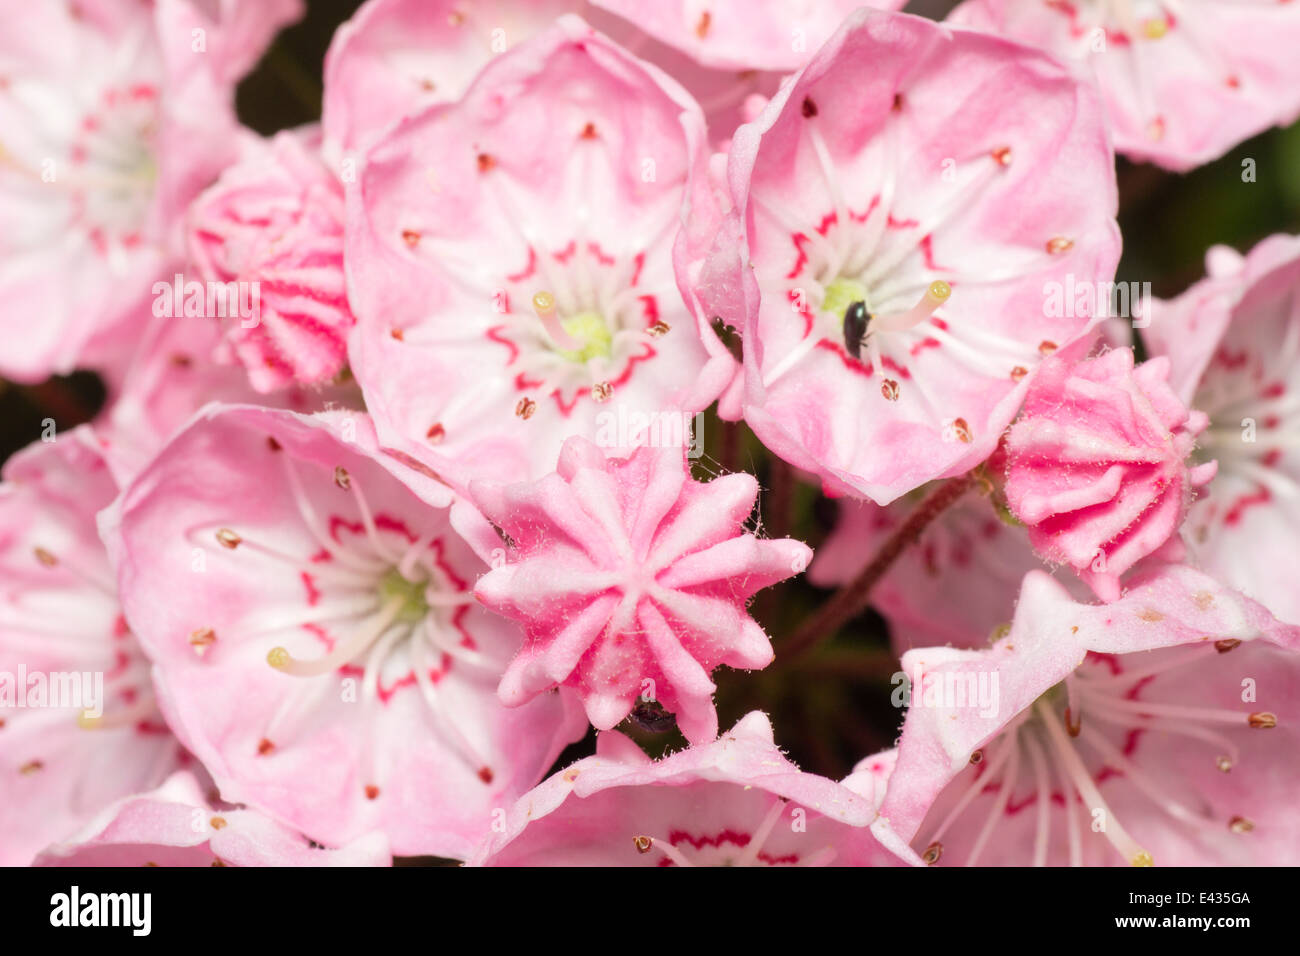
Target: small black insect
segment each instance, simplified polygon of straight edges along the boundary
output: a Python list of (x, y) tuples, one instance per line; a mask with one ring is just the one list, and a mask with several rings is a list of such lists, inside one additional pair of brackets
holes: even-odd
[(844, 315), (843, 324), (844, 346), (847, 353), (855, 359), (860, 359), (861, 344), (872, 316), (867, 310), (864, 301), (859, 300), (851, 303), (847, 308)]
[(630, 714), (631, 720), (645, 731), (658, 734), (670, 731), (676, 724), (675, 715), (664, 708), (656, 701), (639, 701)]

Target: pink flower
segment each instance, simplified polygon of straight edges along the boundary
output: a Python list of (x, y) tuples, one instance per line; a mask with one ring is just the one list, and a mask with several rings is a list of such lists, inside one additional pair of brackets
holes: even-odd
[[(863, 5), (859, 0), (707, 0), (674, 0), (648, 5), (631, 0), (593, 0), (594, 5), (622, 16), (662, 42), (681, 50), (706, 67), (737, 72), (752, 70), (790, 72), (801, 68), (813, 52), (831, 37), (844, 19)], [(888, 0), (871, 6), (894, 10), (904, 5), (905, 0)]]
[(1010, 510), (1029, 527), (1030, 543), (1049, 560), (1069, 565), (1105, 602), (1119, 598), (1121, 576), (1139, 560), (1165, 547), (1166, 558), (1177, 560), (1182, 554), (1178, 532), (1196, 488), (1210, 481), (1216, 470), (1213, 461), (1188, 467), (1186, 461), (1208, 421), (1204, 413), (1188, 410), (1168, 386), (1169, 361), (1156, 358), (1135, 368), (1131, 349), (1118, 349), (1072, 366), (1058, 359), (1047, 363), (1028, 392), (1023, 415), (1008, 432), (1006, 494)]
[(1207, 257), (1208, 277), (1171, 302), (1155, 302), (1150, 326), (1141, 333), (1151, 351), (1171, 363), (1170, 383), (1182, 399), (1207, 413), (1210, 425), (1200, 438), (1200, 457), (1217, 459), (1219, 469), (1213, 481), (1198, 493), (1187, 518), (1187, 536), (1199, 563), (1218, 578), (1257, 599), (1283, 620), (1300, 624), (1300, 595), (1291, 558), (1300, 521), (1300, 450), (1296, 440), (1300, 424), (1300, 238), (1278, 234), (1258, 244), (1245, 258), (1225, 247), (1215, 247)]
[(256, 390), (266, 393), (293, 383), (310, 384), (332, 380), (346, 363), (346, 334), (355, 322), (347, 302), (343, 262), (343, 197), (341, 185), (319, 157), (319, 131), (281, 132), (269, 141), (255, 141), (247, 147), (245, 156), (190, 205), (187, 223), (188, 255), (200, 279), (240, 289), (241, 304), (248, 298), (254, 315), (235, 314), (224, 322), (227, 340)]
[(1087, 313), (1052, 317), (1043, 298), (1048, 284), (1109, 279), (1119, 252), (1112, 159), (1096, 94), (1047, 57), (1001, 40), (910, 16), (865, 10), (857, 12), (753, 123), (736, 132), (727, 176), (737, 217), (703, 265), (696, 290), (706, 310), (745, 330), (745, 419), (768, 448), (794, 465), (819, 475), (829, 489), (886, 503), (932, 479), (962, 473), (988, 456), (1018, 408), (1033, 371), (1047, 353), (1082, 347), (1096, 319)]
[(192, 774), (180, 771), (152, 792), (128, 796), (107, 808), (77, 833), (42, 852), (34, 865), (83, 867), (180, 866), (387, 866), (392, 864), (385, 837), (376, 832), (337, 849), (325, 849), (254, 811), (243, 808), (213, 808)]
[(1063, 0), (969, 0), (954, 11), (949, 21), (994, 32), (1050, 51), (1074, 63), (1081, 75), (1094, 76), (1103, 91), (1117, 149), (1134, 159), (1150, 161), (1173, 170), (1184, 170), (1217, 158), (1236, 145), (1273, 125), (1287, 125), (1300, 116), (1300, 64), (1293, 54), (1293, 39), (1300, 31), (1300, 11), (1285, 0), (1256, 3), (1210, 2), (1191, 4), (1101, 4)]
[(614, 446), (633, 447), (637, 423), (676, 425), (711, 403), (734, 374), (735, 361), (682, 298), (673, 264), (673, 242), (684, 214), (708, 215), (713, 202), (705, 175), (702, 118), (684, 91), (569, 16), (548, 32), (496, 58), (457, 105), (433, 108), (390, 133), (369, 154), (360, 180), (349, 194), (349, 291), (359, 323), (349, 344), (352, 365), (383, 443), (421, 461), (460, 488), (471, 477), (539, 477), (551, 469), (563, 440), (574, 433), (597, 439), (607, 426)]
[(327, 153), (341, 162), (367, 150), (389, 127), (433, 104), (456, 102), (481, 70), (498, 54), (548, 27), (555, 18), (582, 5), (574, 0), (476, 0), (472, 4), (457, 0), (367, 0), (350, 20), (338, 27), (325, 59), (322, 117)]
[(109, 563), (96, 531), (95, 514), (114, 499), (118, 490), (88, 430), (83, 427), (31, 447), (7, 461), (0, 486), (0, 781), (0, 866), (26, 865), (48, 843), (67, 836), (116, 799), (155, 786), (187, 758), (157, 711), (148, 663), (122, 617)]
[(148, 312), (152, 283), (166, 273), (180, 251), (178, 222), (186, 204), (234, 157), (237, 128), (231, 102), (233, 85), (278, 28), (302, 9), (296, 0), (224, 2), (216, 18), (205, 12), (211, 4), (180, 0), (109, 4), (26, 3), (8, 0), (0, 11), (7, 28), (0, 52), (5, 65), (0, 90), (0, 128), (5, 129), (4, 160), (0, 165), (0, 325), (7, 346), (0, 355), (0, 375), (32, 382), (80, 364), (112, 364), (132, 339), (131, 323)]
[(477, 866), (891, 866), (920, 861), (878, 817), (872, 802), (844, 785), (801, 771), (776, 748), (771, 723), (762, 712), (752, 712), (719, 739), (652, 762), (629, 738), (613, 731), (598, 735), (597, 752), (549, 778), (520, 800), (468, 862)]
[[(355, 168), (362, 154), (388, 129), (432, 104), (457, 102), (494, 57), (544, 31), (563, 13), (578, 13), (598, 31), (676, 79), (702, 104), (713, 142), (729, 140), (752, 97), (764, 99), (776, 92), (783, 74), (798, 68), (829, 37), (842, 18), (859, 5), (855, 0), (810, 3), (806, 0), (780, 0), (743, 4), (730, 0), (695, 8), (683, 4), (646, 6), (614, 0), (592, 4), (581, 0), (478, 0), (470, 5), (457, 0), (369, 0), (335, 33), (325, 63), (323, 114), (327, 156), (342, 169)], [(899, 6), (898, 0), (889, 0), (880, 6)]]
[[(946, 645), (981, 649), (1006, 628), (1022, 578), (1031, 570), (1044, 570), (1044, 563), (1034, 552), (1025, 529), (1002, 520), (984, 495), (971, 492), (940, 514), (902, 554), (871, 591), (871, 606), (888, 621), (892, 645), (900, 653), (914, 647)], [(843, 499), (834, 531), (818, 550), (808, 572), (809, 581), (824, 588), (848, 585), (917, 504), (910, 495), (886, 507)], [(1073, 578), (1062, 582), (1078, 599), (1087, 599), (1088, 589)]]
[(1298, 784), (1296, 725), (1287, 718), (1300, 692), (1300, 629), (1278, 623), (1262, 607), (1188, 567), (1166, 566), (1141, 576), (1119, 602), (1102, 605), (1078, 605), (1046, 573), (1027, 574), (1010, 633), (987, 651), (927, 648), (906, 653), (902, 667), (912, 677), (911, 702), (880, 814), (930, 864), (997, 864), (1272, 865), (1294, 863), (1300, 850), (1292, 798)]
[[(513, 800), (539, 780), (561, 749), (586, 729), (580, 713), (563, 695), (549, 695), (522, 709), (505, 709), (496, 699), (494, 687), (522, 639), (516, 626), (476, 606), (469, 590), (500, 541), (482, 517), (435, 482), (378, 454), (370, 424), (363, 415), (339, 412), (311, 418), (258, 408), (236, 406), (203, 410), (145, 469), (102, 520), (128, 617), (153, 661), (163, 710), (178, 734), (211, 772), (224, 800), (248, 805), (326, 845), (340, 846), (375, 830), (387, 833), (394, 853), (464, 857), (496, 807)], [(388, 468), (404, 472), (404, 484)]]
[(718, 730), (710, 673), (719, 665), (749, 669), (763, 668), (774, 659), (769, 639), (744, 609), (753, 593), (805, 569), (812, 552), (792, 539), (762, 540), (741, 530), (754, 505), (758, 485), (749, 473), (730, 474), (705, 483), (691, 479), (681, 449), (640, 448), (627, 460), (611, 456), (576, 436), (564, 444), (556, 473), (537, 481), (504, 486), (475, 483), (475, 502), (514, 542), (505, 562), (480, 579), (474, 593), (487, 607), (523, 623), (527, 641), (502, 678), (498, 693), (503, 702), (516, 707), (557, 685), (577, 688), (594, 727), (608, 730), (628, 715), (639, 695), (675, 713), (684, 736), (694, 744), (715, 738)]

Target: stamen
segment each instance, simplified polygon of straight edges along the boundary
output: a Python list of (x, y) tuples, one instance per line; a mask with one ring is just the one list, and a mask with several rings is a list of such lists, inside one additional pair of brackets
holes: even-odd
[(694, 867), (694, 864), (687, 859), (674, 845), (664, 840), (646, 836), (636, 836), (634, 840), (634, 845), (639, 852), (644, 853), (654, 848), (658, 848), (662, 852), (678, 867)]
[(77, 723), (80, 728), (88, 730), (114, 729), (131, 726), (156, 715), (156, 702), (151, 694), (141, 694), (129, 705), (101, 715), (97, 717), (84, 713), (78, 715)]
[(295, 676), (317, 676), (330, 673), (351, 661), (366, 650), (393, 622), (403, 607), (404, 601), (400, 596), (391, 599), (370, 619), (369, 626), (358, 627), (350, 638), (338, 641), (328, 653), (319, 658), (308, 660), (294, 658), (286, 648), (278, 646), (268, 652), (267, 661), (273, 668)]
[(785, 806), (785, 800), (780, 799), (770, 808), (739, 858), (737, 865), (750, 866), (757, 862), (758, 856), (780, 817)]
[(929, 285), (918, 303), (911, 309), (906, 312), (892, 315), (877, 315), (872, 318), (867, 334), (872, 335), (892, 331), (901, 331), (913, 328), (929, 318), (937, 308), (945, 303), (951, 295), (951, 286), (942, 280), (936, 280)]
[(1040, 699), (1033, 706), (1041, 717), (1050, 741), (1070, 780), (1087, 805), (1100, 810), (1105, 814), (1105, 824), (1102, 831), (1106, 838), (1132, 866), (1152, 866), (1152, 858), (1124, 829), (1109, 807), (1070, 741), (1064, 729), (1050, 706)]

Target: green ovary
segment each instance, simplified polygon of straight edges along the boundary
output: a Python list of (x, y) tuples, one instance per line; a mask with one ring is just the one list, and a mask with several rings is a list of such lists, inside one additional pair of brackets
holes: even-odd
[(395, 620), (412, 623), (416, 623), (424, 619), (430, 609), (424, 597), (427, 581), (412, 582), (403, 577), (396, 568), (392, 568), (379, 580), (378, 591), (381, 608), (396, 598), (402, 602)]
[(821, 307), (821, 311), (835, 315), (842, 323), (846, 311), (853, 302), (860, 301), (866, 302), (868, 298), (866, 286), (858, 280), (840, 277), (835, 279), (826, 286), (825, 295)]
[(561, 321), (561, 325), (567, 334), (582, 344), (582, 348), (573, 350), (557, 349), (557, 353), (565, 358), (575, 362), (585, 362), (596, 357), (607, 358), (612, 354), (612, 335), (606, 322), (600, 314), (593, 312), (581, 312)]

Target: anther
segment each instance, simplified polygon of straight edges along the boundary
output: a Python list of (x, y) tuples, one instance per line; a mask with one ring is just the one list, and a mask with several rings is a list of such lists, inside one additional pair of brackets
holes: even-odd
[(1163, 38), (1168, 33), (1168, 23), (1163, 19), (1153, 19), (1145, 22), (1143, 29), (1144, 34), (1148, 39), (1155, 40)]
[(944, 848), (942, 842), (934, 841), (928, 845), (921, 855), (924, 862), (928, 865), (934, 865), (939, 861), (943, 853)]
[(34, 552), (35, 556), (39, 563), (47, 567), (55, 567), (58, 563), (58, 559), (50, 552), (42, 547), (35, 547)]
[(1276, 715), (1270, 712), (1256, 712), (1250, 714), (1247, 719), (1249, 726), (1256, 729), (1268, 729), (1276, 727), (1277, 723), (1277, 719)]
[(1064, 237), (1057, 236), (1048, 240), (1046, 244), (1046, 249), (1049, 254), (1058, 255), (1068, 251), (1073, 247), (1073, 241)]
[(515, 412), (517, 417), (526, 420), (532, 417), (536, 409), (537, 403), (529, 397), (522, 397), (516, 405)]
[(662, 336), (670, 330), (670, 326), (661, 320), (658, 320), (647, 329), (647, 334), (653, 337), (657, 338)]
[(1254, 829), (1254, 823), (1247, 818), (1240, 816), (1233, 816), (1230, 820), (1228, 826), (1230, 831), (1236, 834), (1242, 834), (1250, 832)]
[(884, 379), (881, 384), (881, 392), (883, 397), (887, 400), (892, 402), (898, 400), (900, 392), (898, 381), (891, 379)]
[(647, 836), (640, 835), (632, 837), (634, 846), (638, 852), (643, 854), (649, 852), (653, 847), (654, 842), (652, 838)]
[(350, 489), (351, 483), (349, 474), (343, 466), (336, 466), (334, 470), (333, 477), (334, 483), (340, 488), (346, 490)]
[(992, 150), (991, 154), (994, 160), (1002, 167), (1009, 167), (1012, 157), (1012, 149), (1008, 146), (1003, 146)]
[(599, 382), (592, 385), (590, 393), (592, 400), (598, 403), (602, 403), (608, 400), (612, 395), (612, 386), (607, 382)]
[(1071, 708), (1066, 707), (1064, 714), (1064, 721), (1067, 731), (1071, 737), (1078, 737), (1081, 731), (1082, 720), (1080, 716), (1073, 714)]
[(1214, 642), (1214, 646), (1219, 653), (1226, 653), (1234, 649), (1243, 642), (1239, 639), (1223, 639)]
[(226, 528), (222, 528), (216, 532), (216, 538), (219, 544), (228, 549), (233, 550), (238, 547), (242, 540), (241, 536), (230, 529)]
[(217, 640), (215, 632), (212, 628), (201, 628), (192, 632), (188, 640), (196, 655), (202, 657), (206, 654), (208, 650)]
[(440, 423), (434, 423), (426, 433), (427, 440), (432, 444), (440, 444), (445, 438), (445, 427)]
[(984, 758), (984, 753), (982, 749), (977, 749), (970, 755), (969, 764), (976, 765), (982, 762)]

